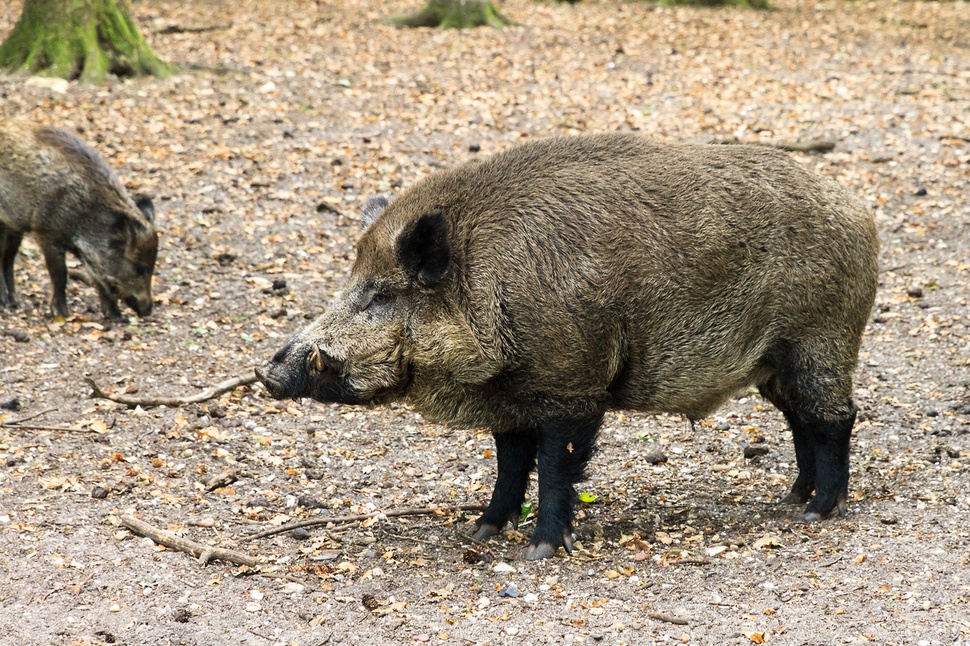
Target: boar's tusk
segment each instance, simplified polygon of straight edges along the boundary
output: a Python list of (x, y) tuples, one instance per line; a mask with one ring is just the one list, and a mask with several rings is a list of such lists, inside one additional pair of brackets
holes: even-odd
[(315, 374), (324, 372), (326, 367), (322, 354), (316, 344), (313, 344), (310, 354), (308, 355), (307, 362), (308, 369), (311, 374)]

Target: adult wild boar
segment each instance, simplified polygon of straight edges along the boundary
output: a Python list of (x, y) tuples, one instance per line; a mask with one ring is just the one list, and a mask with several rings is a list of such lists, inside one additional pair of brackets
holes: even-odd
[[(834, 182), (816, 175), (767, 147), (659, 144), (624, 134), (540, 140), (423, 180), (384, 209), (360, 237), (349, 285), (318, 320), (298, 334), (256, 373), (272, 395), (369, 405), (402, 399), (429, 418), (458, 427), (489, 427), (496, 441), (498, 474), (490, 504), (477, 522), (476, 538), (490, 537), (518, 517), (531, 470), (538, 466), (539, 511), (527, 559), (551, 557), (560, 545), (571, 550), (574, 485), (581, 478), (606, 409), (680, 413), (691, 419), (704, 418), (734, 393), (752, 384), (783, 413), (792, 428), (799, 473), (784, 503), (808, 503), (805, 519), (814, 521), (846, 506), (850, 435), (855, 417), (851, 379), (877, 283), (877, 235), (866, 206)], [(374, 215), (382, 206), (374, 201), (364, 210)]]
[(17, 306), (14, 282), (14, 262), (24, 234), (33, 233), (41, 247), (52, 284), (51, 315), (63, 317), (68, 315), (66, 288), (68, 273), (64, 256), (69, 251), (82, 261), (88, 278), (97, 289), (103, 314), (110, 319), (121, 315), (117, 302), (120, 298), (142, 317), (152, 312), (152, 280), (158, 244), (152, 200), (145, 195), (132, 199), (114, 172), (97, 152), (68, 131), (48, 126), (38, 126), (15, 120), (0, 120), (0, 284), (0, 305)]

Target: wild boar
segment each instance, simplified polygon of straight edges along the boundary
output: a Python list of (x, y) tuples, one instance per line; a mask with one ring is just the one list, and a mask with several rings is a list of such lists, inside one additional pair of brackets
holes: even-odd
[(153, 306), (152, 283), (159, 239), (154, 224), (154, 207), (150, 197), (140, 195), (133, 201), (114, 172), (97, 152), (71, 133), (51, 126), (29, 124), (19, 120), (0, 120), (0, 290), (0, 306), (17, 306), (14, 278), (14, 262), (24, 234), (32, 232), (41, 247), (52, 283), (51, 316), (68, 317), (66, 293), (67, 278), (66, 253), (70, 252), (81, 260), (88, 279), (97, 289), (103, 314), (108, 318), (118, 318), (121, 314), (117, 301), (121, 299), (141, 317), (150, 314)]
[[(679, 413), (693, 420), (705, 417), (736, 392), (753, 385), (784, 414), (792, 430), (799, 473), (783, 503), (808, 503), (806, 521), (846, 512), (850, 437), (856, 413), (852, 398), (853, 371), (877, 285), (877, 233), (867, 208), (835, 182), (809, 172), (780, 152), (762, 146), (662, 144), (623, 134), (542, 140), (426, 178), (386, 207), (362, 234), (348, 285), (323, 314), (255, 372), (272, 395), (369, 406), (402, 399), (430, 419), (460, 427), (487, 427), (497, 443), (497, 479), (489, 506), (476, 523), (478, 539), (493, 535), (518, 518), (532, 468), (538, 468), (538, 516), (526, 559), (550, 558), (560, 545), (571, 551), (575, 483), (581, 479), (607, 409)], [(380, 212), (380, 202), (371, 202), (365, 211)]]

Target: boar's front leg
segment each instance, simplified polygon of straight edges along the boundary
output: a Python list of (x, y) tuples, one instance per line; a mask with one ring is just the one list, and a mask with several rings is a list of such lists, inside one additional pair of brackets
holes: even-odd
[(585, 466), (592, 454), (595, 437), (602, 420), (602, 414), (593, 419), (571, 419), (559, 420), (541, 425), (538, 438), (539, 507), (535, 529), (529, 546), (524, 553), (527, 560), (537, 560), (552, 557), (561, 544), (569, 553), (573, 550), (572, 533), (573, 505), (576, 497), (574, 485), (583, 478)]
[(491, 500), (484, 513), (475, 522), (474, 538), (481, 540), (499, 533), (509, 521), (517, 528), (530, 473), (535, 466), (538, 437), (534, 430), (513, 430), (505, 432), (493, 432), (496, 447), (497, 467), (497, 477)]
[(66, 293), (68, 274), (65, 257), (66, 253), (64, 249), (45, 241), (41, 241), (42, 250), (52, 285), (52, 294), (50, 308), (52, 317), (58, 317), (67, 318), (68, 312)]
[(0, 306), (8, 305), (15, 308), (18, 304), (14, 284), (14, 262), (23, 237), (22, 233), (10, 230), (0, 225)]
[(103, 317), (107, 320), (119, 320), (124, 319), (117, 301), (99, 279), (94, 283), (99, 296), (100, 305)]

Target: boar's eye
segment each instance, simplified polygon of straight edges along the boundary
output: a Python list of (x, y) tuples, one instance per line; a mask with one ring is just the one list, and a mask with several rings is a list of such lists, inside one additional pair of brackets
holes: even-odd
[(386, 293), (382, 292), (375, 292), (372, 297), (370, 301), (364, 309), (368, 309), (374, 306), (380, 306), (388, 303), (391, 299), (390, 295)]

